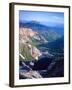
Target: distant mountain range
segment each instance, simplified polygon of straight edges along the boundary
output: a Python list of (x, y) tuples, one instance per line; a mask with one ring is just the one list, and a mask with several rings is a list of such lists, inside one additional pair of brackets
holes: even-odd
[[(60, 27), (58, 28), (57, 27), (49, 27), (41, 24), (40, 22), (37, 22), (37, 21), (30, 21), (31, 22), (23, 23), (23, 22), (21, 22), (19, 23), (19, 27), (29, 28), (32, 29), (34, 31), (38, 32), (42, 36), (49, 42), (49, 41), (52, 41), (55, 40), (61, 37), (62, 36), (60, 33), (57, 32), (56, 31), (60, 31)], [(55, 30), (57, 30), (55, 31)], [(58, 29), (59, 29), (59, 30)]]

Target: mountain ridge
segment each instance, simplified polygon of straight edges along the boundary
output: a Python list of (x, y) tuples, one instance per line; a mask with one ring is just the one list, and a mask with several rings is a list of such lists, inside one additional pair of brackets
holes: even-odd
[(60, 35), (59, 33), (54, 31), (52, 28), (42, 24), (39, 22), (35, 21), (32, 21), (28, 22), (25, 23), (21, 22), (19, 24), (20, 29), (21, 27), (24, 28), (28, 28), (32, 29), (32, 30), (37, 32), (44, 37), (49, 41), (53, 40), (57, 40), (56, 39), (61, 37), (61, 33)]

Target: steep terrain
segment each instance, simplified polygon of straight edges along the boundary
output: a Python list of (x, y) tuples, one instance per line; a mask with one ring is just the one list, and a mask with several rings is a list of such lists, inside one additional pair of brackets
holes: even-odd
[(34, 21), (33, 21), (26, 23), (21, 23), (20, 21), (19, 36), (19, 61), (20, 59), (19, 63), (20, 67), (19, 68), (19, 78), (22, 79), (27, 79), (38, 78), (55, 77), (63, 77), (64, 75), (64, 36), (59, 34), (60, 33), (56, 32), (51, 28), (47, 26), (41, 24), (41, 23)]
[[(37, 22), (37, 21), (31, 21), (26, 23), (22, 23), (21, 21), (19, 25), (20, 25), (20, 27), (29, 28), (32, 29), (34, 31), (38, 32), (42, 37), (46, 39), (46, 41), (53, 41), (53, 40), (56, 40), (57, 38), (60, 38), (62, 36), (59, 33), (55, 32), (52, 27), (50, 27), (43, 25), (40, 22)], [(60, 28), (54, 28), (57, 29), (58, 32), (60, 30)], [(59, 29), (59, 30), (58, 30)]]
[(40, 41), (40, 36), (39, 38), (38, 33), (29, 28), (20, 28), (20, 32), (19, 35), (20, 33), (19, 37), (20, 35), (19, 40), (19, 44), (20, 54), (23, 55), (24, 58), (25, 56), (25, 60), (33, 60), (34, 59), (38, 60), (38, 57), (42, 55), (39, 49), (37, 49), (33, 43), (35, 43), (31, 40), (35, 40)]

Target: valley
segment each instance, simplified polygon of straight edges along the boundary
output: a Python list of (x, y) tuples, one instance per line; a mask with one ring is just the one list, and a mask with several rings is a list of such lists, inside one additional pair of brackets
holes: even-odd
[(34, 21), (30, 21), (32, 22), (24, 23), (20, 23), (19, 36), (19, 63), (20, 61), (19, 78), (21, 79), (25, 79), (29, 78), (30, 79), (35, 78), (39, 78), (56, 77), (63, 77), (64, 75), (64, 36), (57, 32), (56, 32), (50, 27), (43, 25), (38, 22)]

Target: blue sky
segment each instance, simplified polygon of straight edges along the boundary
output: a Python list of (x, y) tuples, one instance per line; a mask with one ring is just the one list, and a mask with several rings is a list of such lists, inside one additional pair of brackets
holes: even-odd
[(33, 21), (37, 21), (41, 23), (42, 24), (49, 26), (62, 26), (63, 28), (64, 24), (64, 13), (58, 12), (43, 12), (35, 11), (37, 12), (33, 11), (28, 11), (20, 10), (19, 13), (19, 18), (20, 22), (26, 22)]

